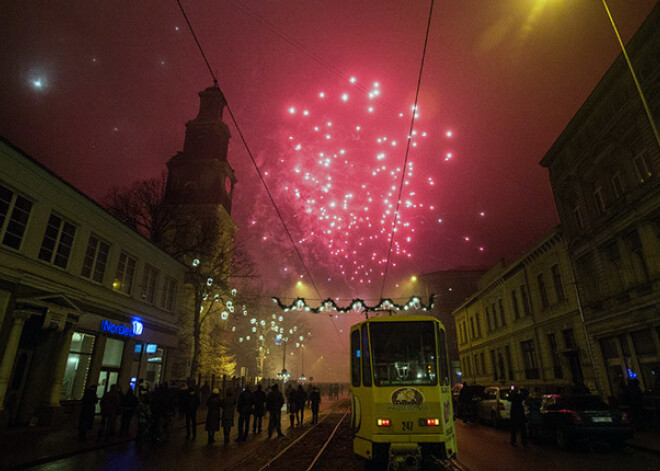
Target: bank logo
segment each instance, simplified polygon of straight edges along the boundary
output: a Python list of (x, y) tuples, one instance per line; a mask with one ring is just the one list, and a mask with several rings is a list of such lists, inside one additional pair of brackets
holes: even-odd
[(401, 388), (396, 390), (392, 393), (391, 400), (392, 404), (399, 405), (421, 405), (424, 401), (424, 397), (420, 391), (416, 389), (412, 388)]
[(137, 336), (142, 334), (143, 330), (143, 325), (141, 322), (137, 321), (133, 321), (132, 323), (133, 331), (132, 331), (134, 336)]

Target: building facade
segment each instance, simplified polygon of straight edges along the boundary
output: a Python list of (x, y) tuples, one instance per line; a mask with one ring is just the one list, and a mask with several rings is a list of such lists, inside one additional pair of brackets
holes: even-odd
[[(575, 273), (584, 311), (585, 325), (594, 348), (598, 376), (605, 396), (619, 397), (630, 378), (638, 378), (644, 391), (660, 391), (660, 179), (660, 149), (624, 58), (620, 56), (613, 64), (541, 161), (541, 165), (548, 169), (556, 204)], [(654, 9), (626, 47), (655, 121), (660, 114), (660, 4)]]
[(112, 384), (118, 383), (124, 391), (140, 377), (153, 385), (167, 379), (172, 351), (177, 345), (178, 320), (182, 310), (180, 293), (185, 281), (186, 267), (114, 218), (96, 203), (3, 138), (0, 143), (0, 414), (3, 424), (41, 424), (57, 422), (69, 405), (80, 399), (87, 386), (98, 384), (97, 394), (100, 398)]
[(589, 348), (580, 316), (577, 294), (572, 283), (571, 267), (561, 233), (556, 228), (516, 261), (507, 266), (501, 261), (491, 268), (479, 282), (478, 290), (452, 313), (455, 322), (463, 380), (485, 386), (514, 384), (531, 389), (537, 387), (544, 392), (563, 392), (582, 384), (595, 391), (596, 387)]
[(478, 281), (486, 271), (482, 269), (455, 269), (439, 271), (421, 275), (420, 277), (425, 286), (427, 297), (434, 294), (434, 306), (430, 313), (444, 324), (447, 334), (448, 353), (450, 360), (452, 385), (460, 381), (460, 374), (461, 370), (458, 351), (457, 336), (452, 311), (477, 290)]

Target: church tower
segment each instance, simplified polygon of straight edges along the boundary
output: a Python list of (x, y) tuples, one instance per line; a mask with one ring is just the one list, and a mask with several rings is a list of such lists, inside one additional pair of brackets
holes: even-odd
[(234, 186), (236, 182), (233, 170), (227, 160), (227, 155), (230, 133), (228, 126), (221, 119), (226, 102), (221, 90), (216, 86), (212, 86), (199, 93), (200, 99), (199, 111), (196, 117), (186, 123), (186, 131), (183, 151), (179, 152), (167, 163), (168, 171), (165, 199), (167, 205), (223, 206), (228, 216), (231, 214), (231, 206)]

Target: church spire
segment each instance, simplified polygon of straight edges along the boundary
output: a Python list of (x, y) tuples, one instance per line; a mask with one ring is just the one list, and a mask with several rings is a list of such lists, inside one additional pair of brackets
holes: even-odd
[(226, 102), (223, 94), (216, 85), (199, 92), (200, 104), (197, 116), (186, 123), (186, 130), (183, 151), (176, 154), (167, 164), (169, 170), (165, 199), (167, 204), (186, 205), (194, 204), (199, 205), (222, 205), (230, 214), (233, 190), (236, 180), (233, 170), (227, 160), (228, 145), (231, 136), (227, 124), (221, 120)]

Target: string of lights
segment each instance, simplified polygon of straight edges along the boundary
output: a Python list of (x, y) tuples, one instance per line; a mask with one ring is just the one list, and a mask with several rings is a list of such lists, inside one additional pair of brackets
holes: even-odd
[(276, 297), (272, 298), (281, 310), (285, 311), (303, 311), (315, 313), (330, 312), (348, 313), (352, 311), (361, 313), (366, 312), (373, 312), (418, 310), (427, 311), (433, 309), (435, 295), (430, 295), (428, 304), (422, 303), (420, 297), (414, 296), (410, 298), (407, 303), (403, 304), (395, 303), (392, 298), (380, 299), (378, 304), (370, 306), (362, 299), (356, 298), (351, 301), (349, 305), (341, 307), (332, 299), (325, 299), (318, 307), (311, 307), (304, 298), (297, 298), (289, 305), (284, 304), (280, 299)]

